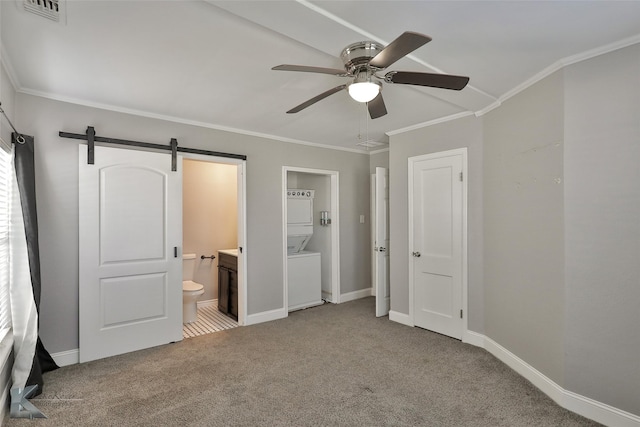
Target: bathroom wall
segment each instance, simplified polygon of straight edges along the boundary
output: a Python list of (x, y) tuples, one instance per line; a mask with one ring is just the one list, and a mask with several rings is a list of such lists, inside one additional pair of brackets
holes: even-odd
[[(218, 291), (217, 269), (218, 257), (217, 250), (237, 248), (237, 166), (217, 163), (184, 159), (183, 164), (183, 253), (196, 253), (196, 259), (194, 281), (204, 285), (204, 293), (198, 300), (203, 301), (217, 299)], [(216, 255), (216, 260), (200, 259), (201, 255), (207, 256)]]

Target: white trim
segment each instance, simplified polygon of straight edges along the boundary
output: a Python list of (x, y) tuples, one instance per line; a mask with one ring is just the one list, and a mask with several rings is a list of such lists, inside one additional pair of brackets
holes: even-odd
[(79, 99), (30, 89), (20, 88), (15, 92), (63, 102), (110, 111), (182, 124), (223, 131), (238, 134), (289, 143), (310, 146), (320, 148), (351, 152), (366, 155), (366, 151), (338, 146), (311, 142), (269, 134), (241, 129), (194, 120), (133, 109)]
[[(461, 156), (463, 177), (462, 184), (462, 246), (461, 251), (462, 261), (462, 308), (464, 312), (461, 337), (464, 338), (468, 330), (468, 217), (468, 155), (467, 147), (460, 148), (415, 156), (408, 158), (408, 210), (407, 214), (408, 234), (408, 254), (412, 252), (414, 247), (413, 230), (414, 223), (412, 215), (414, 202), (413, 197), (414, 190), (413, 181), (414, 163), (421, 161), (456, 156)], [(409, 317), (412, 324), (414, 324), (414, 283), (413, 258), (408, 255), (409, 288)]]
[(389, 320), (392, 321), (411, 327), (412, 327), (416, 326), (413, 324), (412, 318), (407, 314), (402, 313), (391, 310), (389, 312)]
[(469, 116), (474, 115), (475, 112), (469, 111), (462, 112), (442, 117), (425, 122), (420, 123), (403, 128), (390, 131), (384, 133), (388, 136), (393, 136), (407, 132), (426, 127), (450, 121), (455, 120)]
[(390, 150), (390, 149), (387, 145), (387, 147), (380, 149), (372, 151), (369, 151), (368, 153), (370, 156), (373, 155), (385, 152), (389, 152)]
[(233, 165), (237, 166), (237, 203), (238, 227), (237, 244), (238, 248), (243, 248), (238, 255), (238, 317), (238, 324), (241, 326), (245, 325), (245, 321), (247, 314), (248, 287), (247, 272), (247, 266), (248, 262), (247, 253), (247, 234), (246, 171), (247, 167), (246, 160), (223, 157), (205, 155), (189, 153), (183, 153), (178, 156), (188, 160), (197, 160), (212, 163), (219, 163)]
[[(565, 389), (507, 349), (491, 339), (479, 333), (467, 330), (463, 336), (464, 342), (484, 349), (508, 366), (543, 392), (560, 406), (575, 413), (605, 425), (621, 427), (640, 427), (640, 416), (628, 412)], [(389, 320), (413, 327), (407, 314), (390, 311)]]
[(484, 348), (485, 336), (473, 331), (467, 330), (463, 333), (462, 342), (479, 347)]
[(79, 363), (79, 349), (71, 349), (73, 350), (64, 351), (56, 353), (52, 353), (51, 356), (58, 366), (62, 367), (77, 364)]
[(218, 299), (211, 299), (207, 300), (197, 301), (197, 306), (198, 308), (203, 307), (208, 307), (212, 306), (217, 307), (218, 303)]
[(484, 336), (485, 349), (530, 382), (555, 401), (561, 407), (598, 422), (607, 425), (625, 427), (640, 427), (640, 416), (635, 415), (595, 400), (564, 389), (523, 360), (491, 339)]
[(373, 295), (373, 287), (359, 290), (341, 294), (340, 299), (340, 303), (342, 303), (368, 297)]
[(505, 101), (533, 85), (552, 74), (570, 65), (621, 49), (635, 44), (640, 43), (640, 35), (636, 35), (616, 42), (561, 59), (540, 71), (533, 76), (505, 93), (501, 96), (493, 103), (475, 113), (477, 117), (483, 116), (494, 109), (498, 107)]
[(248, 265), (249, 257), (247, 251), (247, 205), (247, 167), (246, 160), (243, 160), (237, 167), (238, 207), (238, 267), (238, 297), (239, 301), (238, 310), (238, 325), (245, 326), (248, 313)]
[(253, 314), (247, 316), (245, 326), (253, 325), (280, 319), (288, 317), (288, 311), (284, 308), (278, 308), (280, 309), (271, 310), (259, 313)]

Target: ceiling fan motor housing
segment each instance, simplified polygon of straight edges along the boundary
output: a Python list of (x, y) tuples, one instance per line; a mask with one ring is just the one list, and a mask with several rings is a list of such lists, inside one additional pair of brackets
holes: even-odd
[(361, 42), (354, 43), (344, 48), (340, 55), (340, 57), (344, 64), (346, 70), (353, 75), (357, 75), (359, 70), (366, 67), (367, 69), (374, 68), (369, 66), (369, 61), (383, 50), (384, 46), (380, 44), (370, 41), (363, 41)]

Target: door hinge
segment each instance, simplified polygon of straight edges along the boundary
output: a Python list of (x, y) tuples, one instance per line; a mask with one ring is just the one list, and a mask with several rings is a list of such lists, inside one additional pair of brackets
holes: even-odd
[(459, 176), (460, 181), (463, 181), (463, 172), (461, 172), (460, 171)]
[(461, 308), (460, 313), (460, 317), (462, 320), (463, 316), (463, 311)]

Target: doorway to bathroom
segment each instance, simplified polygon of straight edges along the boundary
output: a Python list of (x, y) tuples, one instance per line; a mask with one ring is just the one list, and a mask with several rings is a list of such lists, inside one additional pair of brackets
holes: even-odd
[[(233, 328), (243, 323), (245, 294), (244, 281), (245, 262), (243, 241), (245, 217), (244, 208), (244, 162), (207, 156), (185, 155), (183, 159), (182, 207), (183, 211), (183, 280), (192, 282), (202, 290), (189, 297), (188, 291), (183, 291), (183, 338), (189, 338)], [(187, 315), (192, 310), (192, 316)]]

